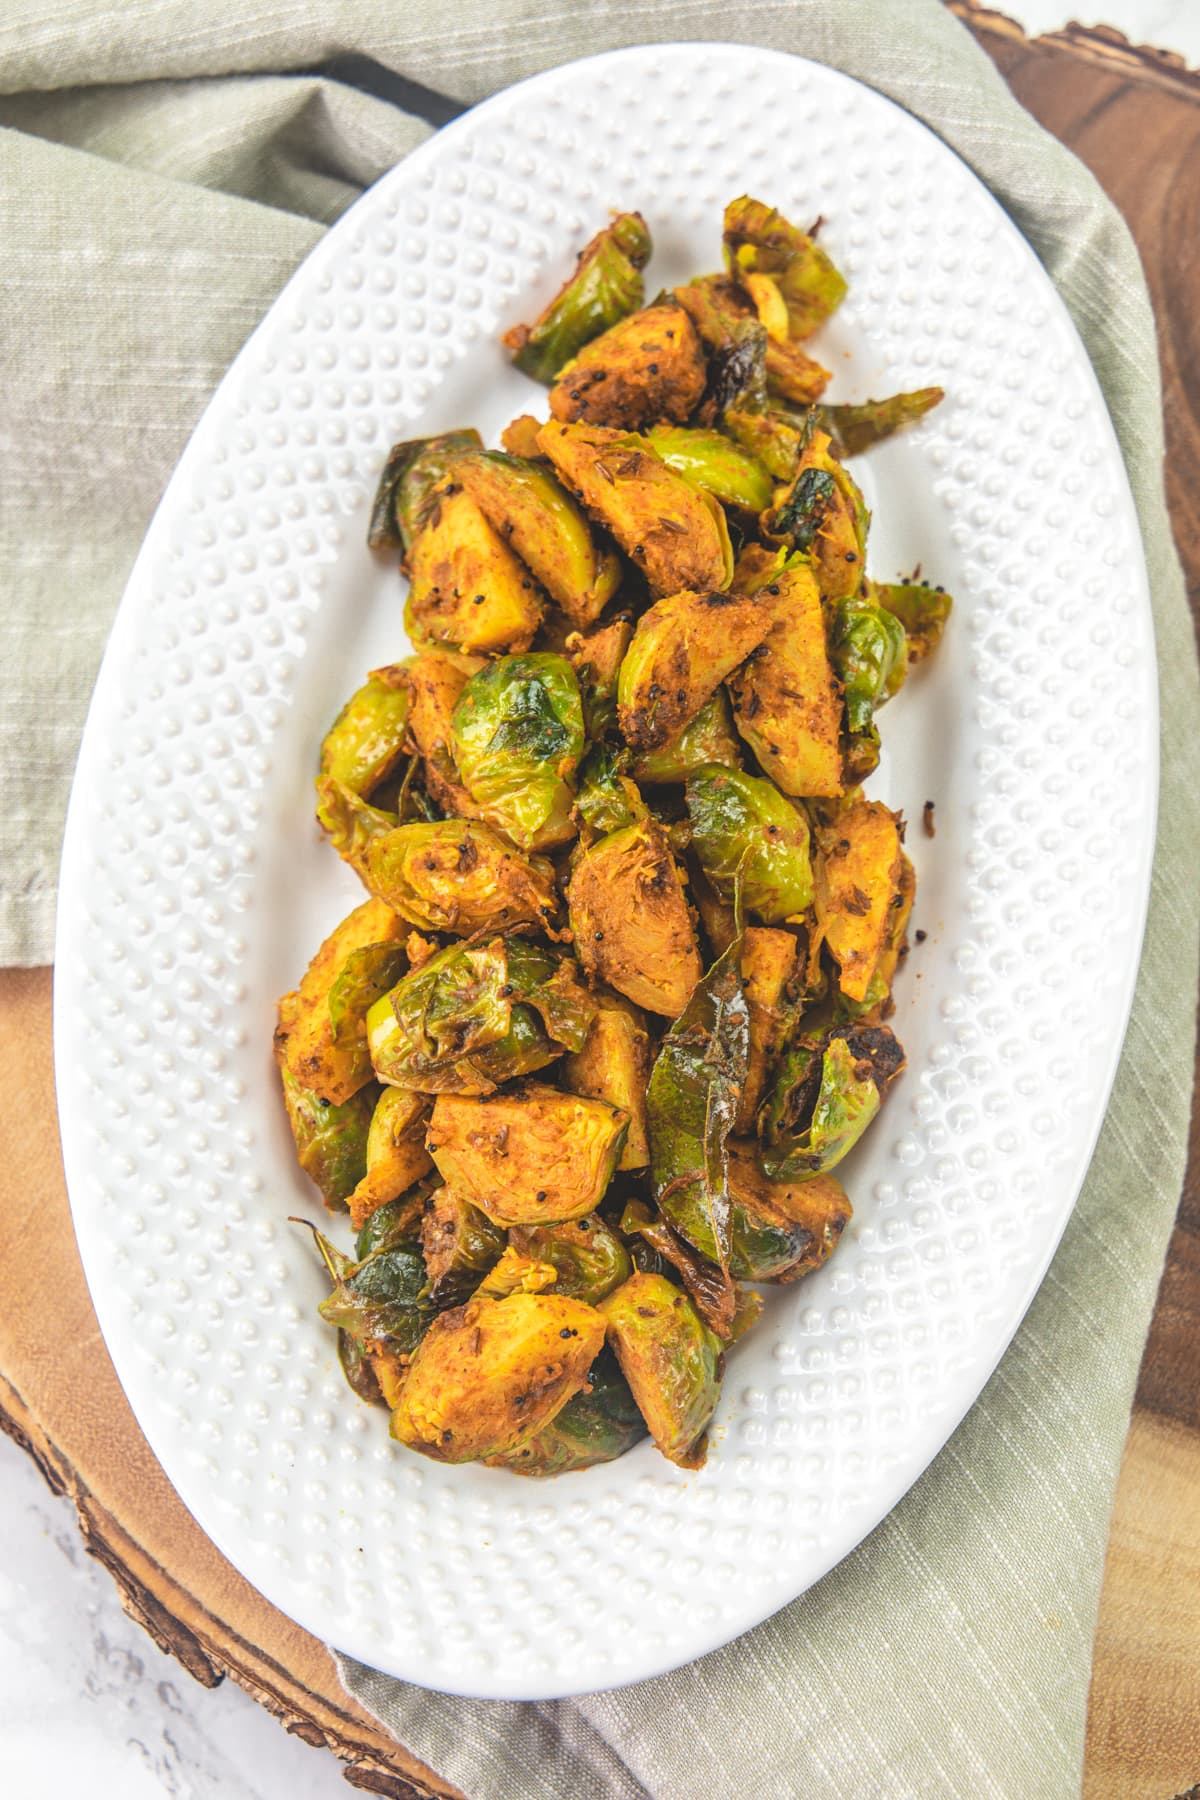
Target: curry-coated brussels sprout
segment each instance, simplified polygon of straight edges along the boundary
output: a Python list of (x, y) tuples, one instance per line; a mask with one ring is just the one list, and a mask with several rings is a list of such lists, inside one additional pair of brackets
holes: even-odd
[(280, 998), (275, 1045), (295, 1083), (327, 1101), (339, 1105), (372, 1078), (366, 1041), (365, 1014), (377, 996), (396, 980), (406, 964), (402, 946), (403, 922), (385, 903), (373, 898), (353, 910), (322, 943), (296, 989)]
[(776, 209), (748, 196), (741, 196), (726, 206), (723, 235), (726, 265), (732, 275), (752, 292), (750, 277), (767, 276), (776, 287), (785, 307), (789, 335), (800, 341), (810, 336), (840, 305), (846, 293), (846, 282), (829, 257), (809, 235), (789, 223)]
[(798, 977), (798, 945), (796, 937), (788, 931), (751, 926), (744, 933), (739, 965), (749, 1014), (749, 1048), (746, 1078), (734, 1126), (735, 1132), (751, 1132), (766, 1085), (768, 1066), (773, 1062), (788, 1033), (798, 1004), (792, 994)]
[(663, 785), (685, 781), (694, 771), (707, 764), (720, 764), (735, 768), (740, 766), (741, 758), (738, 739), (734, 730), (727, 695), (724, 688), (718, 688), (695, 716), (676, 734), (659, 747), (641, 754), (633, 764), (633, 773), (637, 781), (653, 785)]
[(729, 1184), (734, 1213), (732, 1265), (743, 1278), (785, 1284), (793, 1283), (829, 1259), (853, 1213), (850, 1203), (836, 1176), (820, 1173), (801, 1182), (770, 1179), (763, 1168), (757, 1142), (750, 1138), (729, 1140)]
[(886, 941), (900, 881), (902, 851), (898, 816), (881, 804), (856, 797), (822, 811), (816, 830), (815, 901), (817, 917), (827, 945), (838, 965), (840, 991), (852, 1001), (865, 999)]
[(628, 750), (619, 746), (611, 738), (592, 744), (584, 759), (579, 775), (575, 804), (576, 815), (592, 834), (603, 835), (634, 824), (646, 811), (637, 787), (627, 773), (632, 759)]
[(404, 757), (410, 700), (402, 666), (377, 669), (343, 706), (321, 744), (320, 773), (334, 777), (365, 798), (392, 774)]
[(404, 664), (404, 679), (410, 702), (408, 730), (421, 758), (426, 791), (446, 815), (463, 818), (478, 818), (478, 809), (461, 783), (453, 757), (451, 724), (454, 708), (468, 679), (485, 666), (485, 659), (451, 651), (425, 650)]
[(843, 792), (841, 741), (842, 701), (829, 658), (821, 597), (811, 570), (802, 558), (772, 555), (755, 545), (739, 558), (739, 586), (743, 578), (773, 611), (773, 625), (759, 650), (729, 678), (728, 685), (738, 731), (776, 785), (790, 795), (804, 797), (837, 796)]
[(407, 975), (372, 1007), (367, 1022), (369, 1049), (379, 1080), (427, 1093), (491, 1094), (499, 1083), (546, 1066), (567, 1049), (578, 1049), (585, 1043), (596, 1004), (579, 981), (574, 960), (520, 937), (454, 944), (436, 953)]
[(631, 1263), (625, 1244), (596, 1214), (573, 1221), (549, 1225), (513, 1226), (509, 1233), (509, 1248), (530, 1259), (551, 1266), (557, 1274), (553, 1292), (595, 1305), (631, 1274)]
[(620, 560), (611, 548), (597, 543), (576, 501), (541, 462), (492, 451), (482, 451), (456, 464), (455, 476), (565, 614), (578, 626), (589, 626), (600, 614), (619, 586), (622, 571)]
[(853, 1147), (877, 1113), (888, 1084), (903, 1066), (903, 1051), (887, 1027), (839, 1027), (829, 1038), (801, 1039), (782, 1055), (760, 1115), (763, 1169), (772, 1180), (803, 1181), (832, 1170)]
[(554, 1265), (523, 1253), (510, 1242), (497, 1262), (476, 1288), (474, 1298), (496, 1300), (503, 1299), (514, 1293), (539, 1293), (551, 1287), (556, 1287), (558, 1272)]
[(648, 1435), (646, 1425), (616, 1359), (606, 1346), (588, 1372), (587, 1383), (575, 1393), (549, 1424), (512, 1454), (488, 1459), (490, 1463), (530, 1477), (546, 1477), (591, 1467), (616, 1459)]
[(937, 385), (890, 396), (883, 400), (849, 404), (822, 404), (819, 410), (821, 426), (830, 436), (835, 454), (839, 457), (860, 454), (876, 443), (917, 422), (944, 399), (944, 390)]
[(435, 1103), (428, 1138), (429, 1149), (445, 1182), (501, 1224), (559, 1223), (595, 1211), (619, 1162), (630, 1115), (602, 1100), (565, 1093), (542, 1084), (530, 1083), (483, 1099), (441, 1094)]
[(771, 411), (755, 412), (732, 407), (724, 415), (722, 427), (743, 449), (753, 455), (777, 482), (790, 483), (795, 477), (806, 439), (804, 431), (780, 413)]
[(830, 658), (843, 687), (848, 731), (854, 735), (869, 733), (876, 709), (895, 693), (903, 681), (907, 667), (907, 647), (905, 631), (899, 620), (882, 606), (859, 594), (837, 603), (829, 636)]
[(651, 1043), (642, 1012), (621, 995), (601, 991), (595, 996), (597, 1008), (583, 1046), (564, 1059), (563, 1080), (572, 1092), (605, 1100), (630, 1114), (629, 1129), (618, 1167), (621, 1171), (645, 1168), (649, 1159), (645, 1109), (646, 1092), (652, 1058)]
[(674, 289), (674, 296), (692, 320), (708, 354), (708, 386), (698, 417), (705, 423), (718, 421), (732, 408), (760, 411), (767, 403), (766, 366), (768, 335), (751, 304), (735, 282), (720, 276), (702, 277)]
[(461, 780), (487, 820), (505, 831), (523, 851), (552, 848), (570, 840), (576, 833), (570, 814), (574, 796), (573, 776), (584, 748), (583, 710), (575, 672), (565, 657), (542, 653), (497, 658), (469, 679), (456, 705), (452, 722), (452, 749)]
[(334, 782), (323, 783), (321, 818), (336, 849), (352, 866), (370, 892), (419, 929), (468, 935), (481, 930), (510, 929), (527, 923), (545, 927), (556, 916), (558, 905), (552, 868), (541, 857), (525, 858), (488, 824), (453, 819), (397, 826)]
[(603, 625), (593, 626), (589, 631), (569, 633), (565, 640), (564, 653), (575, 669), (583, 703), (586, 734), (590, 742), (598, 740), (616, 723), (616, 694), (619, 669), (633, 635), (633, 623), (627, 615), (622, 615)]
[(649, 260), (653, 243), (645, 221), (638, 212), (617, 214), (610, 225), (597, 234), (581, 252), (575, 271), (532, 326), (519, 325), (505, 333), (502, 340), (517, 366), (535, 379), (550, 384), (564, 364), (591, 340), (643, 304), (644, 288), (641, 271)]
[(427, 1198), (420, 1222), (420, 1236), (427, 1276), (427, 1297), (439, 1308), (461, 1304), (475, 1291), (483, 1277), (498, 1263), (505, 1250), (505, 1232), (462, 1195), (444, 1184)]
[(716, 890), (732, 900), (739, 885), (745, 908), (769, 925), (803, 914), (813, 899), (813, 880), (809, 852), (809, 828), (806, 816), (771, 781), (718, 765), (705, 765), (688, 778), (685, 791), (691, 826), (691, 846)]
[(379, 1249), (347, 1270), (318, 1309), (324, 1320), (361, 1342), (385, 1338), (401, 1353), (410, 1353), (425, 1334), (435, 1310), (424, 1297), (426, 1274), (419, 1244), (413, 1239), (397, 1241)]
[(423, 1095), (403, 1089), (385, 1086), (373, 1111), (367, 1139), (365, 1173), (348, 1199), (351, 1221), (357, 1231), (376, 1211), (405, 1195), (433, 1166), (425, 1146), (425, 1127), (430, 1104)]
[(771, 504), (773, 486), (770, 474), (754, 455), (717, 430), (656, 424), (647, 434), (648, 440), (656, 452), (669, 466), (712, 494), (724, 505), (757, 515)]
[(561, 370), (548, 398), (551, 417), (564, 421), (581, 421), (622, 430), (636, 430), (657, 420), (685, 421), (697, 407), (705, 391), (707, 372), (702, 345), (689, 316), (669, 297), (627, 317), (593, 340)]
[(501, 448), (510, 455), (530, 461), (537, 461), (542, 454), (537, 444), (537, 433), (545, 422), (531, 414), (526, 413), (517, 416), (500, 433)]
[(366, 1172), (366, 1150), (370, 1121), (380, 1091), (373, 1081), (340, 1104), (331, 1104), (298, 1084), (282, 1058), (278, 1059), (285, 1103), (300, 1166), (319, 1188), (327, 1208), (332, 1211), (344, 1209), (353, 1191)]
[(392, 1434), (401, 1442), (436, 1460), (455, 1464), (510, 1453), (544, 1429), (584, 1383), (604, 1340), (605, 1322), (596, 1310), (581, 1302), (549, 1293), (515, 1293), (501, 1300), (477, 1299), (437, 1316), (417, 1348), (392, 1415)]
[(924, 583), (887, 584), (871, 582), (869, 588), (872, 598), (900, 622), (906, 634), (908, 660), (910, 664), (921, 661), (935, 648), (941, 637), (952, 607), (951, 597), (944, 589)]
[[(400, 1240), (418, 1237), (427, 1202), (439, 1185), (436, 1173), (416, 1181), (405, 1193), (387, 1202), (368, 1215), (358, 1229), (355, 1241), (355, 1258), (361, 1261), (380, 1248), (389, 1247)], [(424, 1109), (428, 1104), (422, 1096), (413, 1097)], [(396, 1094), (401, 1090), (389, 1090)]]
[(676, 1018), (703, 972), (695, 932), (679, 872), (664, 831), (648, 816), (599, 840), (580, 855), (572, 872), (567, 897), (575, 951), (589, 981), (601, 980), (649, 1011)]
[(464, 652), (494, 653), (527, 649), (537, 631), (544, 609), (544, 595), (533, 575), (497, 531), (469, 492), (453, 484), (435, 492), (425, 524), (409, 551), (404, 566), (410, 585), (405, 608), (405, 625), (414, 643), (426, 646), (446, 645)]
[(733, 558), (724, 511), (711, 495), (668, 467), (643, 437), (597, 426), (551, 422), (538, 434), (541, 447), (590, 514), (604, 523), (644, 577), (653, 595), (672, 594), (682, 589), (705, 590), (727, 588), (732, 575)]
[(835, 602), (859, 591), (863, 581), (866, 542), (870, 519), (862, 494), (844, 466), (830, 454), (827, 434), (816, 430), (802, 453), (798, 474), (760, 521), (765, 536), (783, 542), (809, 557), (823, 600)]
[(702, 1320), (687, 1294), (663, 1276), (639, 1271), (600, 1304), (608, 1339), (658, 1450), (678, 1466), (693, 1469), (703, 1466), (706, 1451), (705, 1434), (719, 1397), (723, 1360), (721, 1341)]
[(639, 753), (661, 747), (676, 736), (698, 712), (720, 684), (766, 638), (774, 622), (773, 610), (756, 596), (717, 591), (697, 592), (683, 590), (658, 600), (639, 619), (618, 679), (618, 714), (624, 738)]
[(866, 1022), (881, 1022), (890, 1010), (889, 1002), (897, 969), (907, 941), (907, 931), (916, 891), (915, 871), (909, 858), (902, 849), (896, 889), (889, 912), (883, 946), (876, 961), (868, 987), (860, 1002), (850, 1001), (843, 995), (839, 1004), (839, 1014), (861, 1018)]
[(435, 492), (459, 458), (483, 445), (476, 429), (450, 431), (435, 437), (398, 443), (388, 455), (373, 504), (367, 540), (371, 548), (409, 549), (426, 522)]

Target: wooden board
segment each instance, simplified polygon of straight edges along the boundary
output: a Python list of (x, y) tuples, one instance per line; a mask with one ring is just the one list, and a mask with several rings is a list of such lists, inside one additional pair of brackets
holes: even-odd
[[(50, 1048), (50, 974), (0, 971), (0, 1077), (4, 1190), (0, 1213), (0, 1424), (33, 1455), (53, 1489), (73, 1498), (87, 1548), (114, 1574), (127, 1610), (204, 1685), (231, 1676), (305, 1741), (333, 1749), (353, 1786), (386, 1796), (455, 1795), (345, 1696), (325, 1648), (265, 1603), (208, 1542), (172, 1491), (135, 1425), (100, 1339), (75, 1250), (58, 1153)], [(1194, 1137), (1188, 1180), (1147, 1351), (1114, 1515), (1093, 1678), (1085, 1800), (1169, 1800), (1200, 1780), (1200, 1555), (1197, 1546), (1200, 1494), (1200, 1145)], [(1149, 276), (1162, 338), (1173, 519), (1200, 617), (1200, 309), (1195, 308), (1200, 235), (1200, 80), (1158, 53), (1134, 51), (1113, 33), (1071, 31), (1031, 44), (1003, 16), (954, 0), (1028, 109), (1088, 162), (1132, 224)]]

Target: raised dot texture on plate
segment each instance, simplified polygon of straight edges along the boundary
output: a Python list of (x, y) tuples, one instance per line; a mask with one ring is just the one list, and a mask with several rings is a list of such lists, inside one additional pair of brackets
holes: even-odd
[[(311, 1631), (369, 1663), (431, 1687), (499, 1698), (548, 1697), (646, 1677), (714, 1648), (799, 1594), (856, 1544), (912, 1483), (978, 1393), (1033, 1295), (1075, 1199), (1101, 1119), (1132, 996), (1152, 847), (1158, 734), (1150, 617), (1136, 519), (1110, 423), (1081, 345), (1036, 258), (965, 166), (902, 110), (846, 78), (798, 59), (733, 45), (632, 49), (553, 71), (474, 109), (377, 184), (304, 263), (224, 380), (169, 485), (123, 599), (84, 738), (63, 859), (56, 980), (57, 1085), (73, 1215), (100, 1324), (140, 1424), (191, 1512), (256, 1587)], [(844, 1175), (856, 1215), (832, 1264), (796, 1288), (770, 1291), (764, 1320), (733, 1352), (706, 1468), (684, 1474), (644, 1445), (612, 1465), (535, 1486), (496, 1470), (434, 1466), (390, 1441), (383, 1411), (365, 1411), (341, 1381), (332, 1334), (314, 1312), (325, 1285), (295, 1212), (318, 1218), (319, 1198), (295, 1167), (269, 1050), (274, 1003), (360, 892), (313, 825), (311, 781), (323, 728), (368, 669), (406, 654), (401, 578), (364, 546), (376, 472), (393, 440), (472, 423), (491, 441), (516, 413), (544, 408), (544, 393), (508, 367), (497, 334), (539, 310), (610, 207), (643, 209), (657, 241), (647, 292), (719, 265), (722, 206), (746, 190), (809, 222), (850, 277), (849, 302), (815, 342), (843, 399), (941, 380), (948, 398), (924, 423), (856, 464), (874, 513), (869, 569), (884, 581), (921, 569), (957, 597), (946, 642), (889, 708), (875, 793), (916, 820), (936, 800), (937, 840), (908, 832), (921, 883), (895, 1023), (910, 1065)], [(804, 152), (782, 161), (774, 120), (785, 113)]]

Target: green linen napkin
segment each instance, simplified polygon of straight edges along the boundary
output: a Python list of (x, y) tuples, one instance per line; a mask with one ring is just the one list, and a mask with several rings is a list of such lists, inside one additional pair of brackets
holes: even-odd
[(218, 377), (293, 267), (362, 188), (429, 134), (420, 117), (333, 83), (285, 73), (340, 52), (365, 52), (426, 87), (469, 103), (544, 66), (621, 44), (708, 37), (757, 43), (823, 60), (878, 88), (927, 121), (979, 172), (1036, 248), (1075, 319), (1107, 395), (1142, 521), (1154, 603), (1164, 715), (1160, 832), (1146, 942), (1130, 1031), (1104, 1129), (1077, 1209), (1041, 1291), (985, 1393), (928, 1472), (873, 1535), (810, 1593), (734, 1644), (670, 1676), (619, 1691), (540, 1706), (466, 1702), (421, 1691), (339, 1658), (344, 1682), (415, 1752), (476, 1800), (887, 1798), (891, 1800), (1056, 1800), (1079, 1790), (1089, 1665), (1108, 1519), (1138, 1364), (1183, 1171), (1197, 957), (1200, 772), (1195, 651), (1163, 499), (1161, 407), (1153, 322), (1133, 243), (1089, 174), (1019, 109), (987, 59), (935, 0), (680, 0), (571, 7), (522, 0), (386, 1), (245, 0), (235, 10), (197, 1), (11, 0), (0, 23), (0, 211), (6, 255), (1, 311), (6, 364), (0, 419), (0, 558), (6, 602), (0, 622), (0, 959), (47, 960), (61, 815), (88, 691), (121, 587), (159, 493)]

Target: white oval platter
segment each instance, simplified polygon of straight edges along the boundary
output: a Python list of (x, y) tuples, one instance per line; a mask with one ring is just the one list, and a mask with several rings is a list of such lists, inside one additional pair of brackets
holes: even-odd
[[(1127, 1020), (1148, 892), (1157, 778), (1156, 684), (1145, 572), (1133, 504), (1100, 390), (1073, 327), (1033, 252), (963, 163), (902, 109), (826, 67), (744, 46), (693, 44), (629, 49), (557, 69), (495, 97), (443, 131), (365, 194), (300, 268), (225, 377), (170, 482), (129, 582), (96, 689), (74, 786), (62, 868), (54, 1019), (62, 1135), (75, 1226), (100, 1326), (141, 1427), (184, 1502), (223, 1552), (268, 1598), (324, 1640), (395, 1675), (441, 1690), (508, 1699), (560, 1696), (649, 1677), (728, 1641), (800, 1593), (854, 1547), (915, 1480), (982, 1388), (1038, 1286), (1076, 1198), (1097, 1135)], [(816, 343), (842, 399), (939, 381), (949, 398), (922, 426), (856, 463), (875, 515), (868, 566), (884, 580), (921, 568), (957, 597), (947, 641), (885, 714), (885, 761), (870, 790), (908, 813), (922, 931), (899, 980), (897, 1020), (909, 1067), (845, 1174), (856, 1216), (831, 1264), (796, 1288), (772, 1291), (764, 1321), (732, 1354), (706, 1468), (684, 1474), (645, 1444), (613, 1465), (539, 1484), (483, 1468), (435, 1466), (388, 1440), (386, 1416), (351, 1397), (315, 1307), (325, 1288), (307, 1236), (286, 1219), (321, 1207), (293, 1160), (269, 1051), (275, 1001), (359, 891), (313, 825), (311, 783), (322, 730), (368, 668), (405, 654), (400, 577), (364, 546), (376, 474), (392, 441), (471, 422), (488, 438), (544, 394), (507, 365), (498, 333), (537, 312), (610, 207), (642, 209), (656, 239), (647, 292), (718, 265), (722, 207), (749, 190), (804, 223), (824, 215), (824, 241), (850, 281), (849, 299)], [(927, 799), (936, 801), (936, 841), (919, 830)]]

